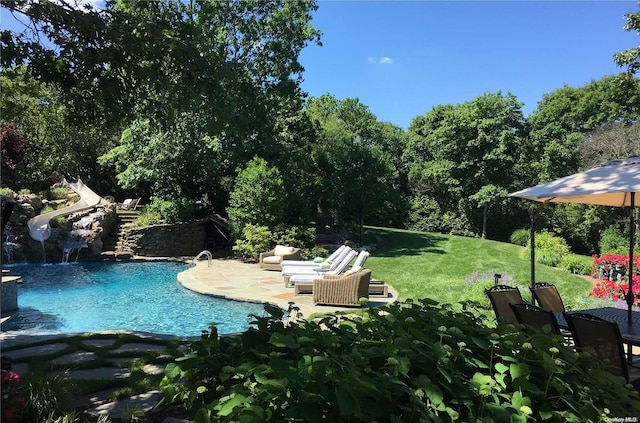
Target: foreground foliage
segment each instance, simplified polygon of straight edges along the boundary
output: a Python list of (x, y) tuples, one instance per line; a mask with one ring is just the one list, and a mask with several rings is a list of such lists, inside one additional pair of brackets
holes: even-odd
[(192, 407), (196, 422), (221, 421), (345, 421), (411, 422), (426, 421), (603, 421), (608, 418), (639, 414), (640, 397), (616, 381), (589, 357), (563, 345), (563, 338), (543, 335), (530, 337), (509, 327), (494, 329), (477, 313), (476, 304), (440, 305), (428, 299), (362, 310), (367, 318), (332, 315), (312, 321), (302, 321), (285, 326), (282, 310), (267, 306), (268, 317), (257, 317), (253, 327), (240, 335), (219, 338), (215, 325), (190, 347), (191, 352), (168, 367), (162, 386), (167, 402), (181, 401)]

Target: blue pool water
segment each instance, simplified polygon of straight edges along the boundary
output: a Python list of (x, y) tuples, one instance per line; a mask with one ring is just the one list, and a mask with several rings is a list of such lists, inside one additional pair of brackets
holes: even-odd
[(219, 334), (231, 333), (245, 330), (249, 325), (249, 314), (264, 315), (262, 304), (232, 301), (195, 293), (184, 288), (177, 280), (177, 274), (187, 269), (188, 265), (174, 262), (130, 262), (123, 263), (23, 264), (7, 266), (13, 274), (22, 276), (23, 282), (18, 289), (19, 315), (1, 329), (25, 331), (29, 333), (67, 333), (110, 330), (130, 330), (182, 336), (199, 336), (202, 330), (208, 329), (210, 321), (217, 323)]

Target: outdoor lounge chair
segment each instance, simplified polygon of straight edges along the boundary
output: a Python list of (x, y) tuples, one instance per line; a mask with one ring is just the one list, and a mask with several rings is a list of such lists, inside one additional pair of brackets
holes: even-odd
[(537, 282), (531, 289), (532, 293), (535, 300), (541, 307), (552, 312), (565, 312), (565, 307), (560, 295), (555, 285), (545, 282)]
[[(316, 269), (323, 268), (323, 264), (328, 267), (326, 269), (330, 270), (339, 264), (340, 261), (345, 257), (348, 252), (353, 250), (349, 247), (345, 245), (338, 249), (326, 260), (322, 262), (287, 261), (282, 267), (282, 272), (283, 276), (288, 276), (299, 273), (314, 273)], [(311, 264), (292, 265), (292, 262), (305, 263), (309, 263)]]
[(517, 325), (518, 321), (514, 313), (509, 304), (515, 304), (524, 303), (520, 292), (518, 288), (505, 285), (496, 285), (484, 291), (488, 297), (494, 310), (498, 324), (512, 324)]
[[(337, 268), (342, 267), (346, 267), (351, 260), (358, 254), (351, 248), (347, 247), (339, 256), (328, 268), (324, 268), (319, 264), (313, 267), (308, 266), (304, 267), (294, 267), (288, 266), (283, 269), (282, 273), (285, 286), (290, 287), (291, 283), (290, 279), (295, 276), (307, 276), (311, 279), (321, 274), (334, 273)], [(348, 259), (347, 263), (343, 265), (343, 261)]]
[(301, 248), (280, 245), (276, 245), (274, 249), (261, 253), (259, 259), (260, 268), (267, 270), (273, 270), (282, 271), (282, 262), (285, 260), (296, 260), (300, 259), (301, 252)]
[(371, 276), (371, 270), (365, 269), (346, 275), (327, 275), (324, 277), (313, 280), (313, 303), (318, 304), (340, 306), (362, 306), (359, 299), (369, 297), (369, 284)]
[(361, 270), (364, 263), (369, 255), (368, 251), (364, 250), (357, 254), (357, 256), (353, 266), (349, 269), (349, 264), (356, 255), (355, 251), (351, 250), (342, 260), (338, 265), (331, 270), (327, 271), (317, 271), (313, 273), (302, 273), (293, 275), (289, 277), (289, 284), (295, 286), (299, 284), (312, 284), (315, 279), (326, 276), (354, 273)]
[(553, 312), (531, 304), (523, 303), (519, 303), (515, 304), (509, 304), (516, 317), (518, 322), (524, 327), (524, 331), (532, 335), (543, 333), (561, 335), (561, 332), (554, 314)]
[(617, 324), (586, 313), (572, 313), (564, 312), (563, 314), (572, 334), (576, 346), (581, 350), (602, 361), (603, 368), (619, 378), (624, 383), (631, 383), (636, 390), (640, 390), (640, 375), (636, 367), (629, 366), (626, 360), (621, 333)]
[(283, 260), (282, 264), (283, 270), (284, 268), (305, 267), (318, 267), (324, 262), (331, 264), (336, 260), (345, 249), (350, 248), (346, 245), (341, 245), (330, 255), (325, 259), (321, 261), (311, 260)]
[(132, 199), (128, 198), (123, 201), (124, 202), (120, 204), (119, 203), (118, 208), (122, 210), (134, 210), (137, 208), (138, 204), (141, 199), (140, 198)]

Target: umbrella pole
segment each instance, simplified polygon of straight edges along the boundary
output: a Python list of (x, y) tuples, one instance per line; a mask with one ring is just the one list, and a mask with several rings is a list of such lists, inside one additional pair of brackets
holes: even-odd
[(537, 218), (537, 210), (532, 209), (529, 210), (530, 224), (531, 222), (530, 231), (530, 243), (531, 247), (530, 252), (530, 270), (531, 288), (532, 298), (531, 303), (535, 305), (535, 298), (533, 294), (534, 284), (535, 286), (535, 229)]
[(630, 236), (629, 259), (629, 276), (628, 274), (629, 279), (627, 296), (628, 314), (628, 323), (632, 325), (632, 307), (634, 302), (633, 287), (634, 260), (633, 260), (635, 237), (635, 192), (631, 192), (630, 201)]

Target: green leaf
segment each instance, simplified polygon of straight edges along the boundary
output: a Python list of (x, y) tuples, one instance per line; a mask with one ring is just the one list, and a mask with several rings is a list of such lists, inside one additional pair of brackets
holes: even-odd
[(513, 393), (511, 403), (512, 404), (514, 408), (519, 409), (521, 409), (520, 408), (522, 404), (522, 393), (519, 391), (517, 391)]
[(166, 377), (170, 379), (174, 379), (180, 375), (181, 374), (181, 370), (179, 366), (174, 363), (170, 363), (166, 366), (165, 371), (165, 373)]
[(272, 334), (269, 342), (276, 347), (285, 347), (295, 349), (299, 347), (299, 344), (295, 341), (291, 335), (285, 335), (276, 332)]
[(509, 371), (509, 367), (504, 364), (500, 362), (497, 362), (494, 367), (500, 374), (505, 373), (508, 369)]
[(341, 385), (337, 390), (336, 395), (341, 416), (349, 416), (354, 414), (356, 409), (356, 403), (353, 398), (351, 394), (350, 390), (343, 388)]
[(206, 408), (201, 408), (197, 410), (195, 414), (194, 419), (196, 423), (211, 423), (211, 411)]
[(509, 368), (510, 369), (510, 373), (512, 380), (515, 380), (521, 377), (529, 376), (530, 372), (528, 365), (524, 363), (512, 363)]
[(443, 399), (443, 395), (441, 390), (435, 385), (431, 385), (431, 386), (425, 388), (424, 391), (427, 397), (436, 406), (442, 403)]
[(238, 394), (232, 394), (231, 398), (224, 403), (218, 412), (218, 415), (223, 416), (227, 416), (233, 413), (234, 408), (243, 404), (244, 404), (247, 399), (244, 395)]

